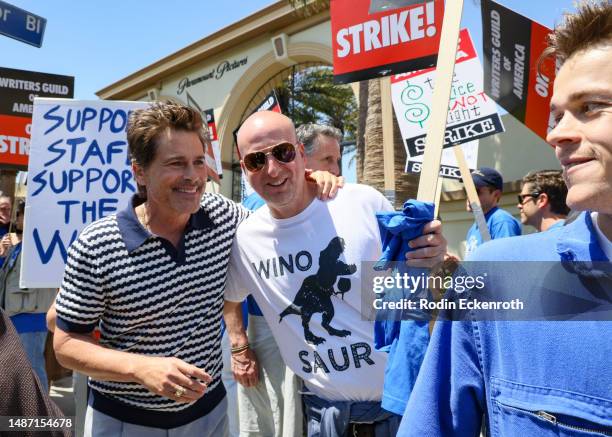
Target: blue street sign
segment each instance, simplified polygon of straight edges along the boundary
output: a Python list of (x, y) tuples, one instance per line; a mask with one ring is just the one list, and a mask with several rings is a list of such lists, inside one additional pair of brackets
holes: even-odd
[(14, 6), (0, 0), (0, 34), (7, 36), (37, 47), (41, 47), (46, 23), (46, 19)]

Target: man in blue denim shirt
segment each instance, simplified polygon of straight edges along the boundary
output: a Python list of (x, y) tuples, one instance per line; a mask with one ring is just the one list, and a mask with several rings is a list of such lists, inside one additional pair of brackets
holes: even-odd
[[(612, 372), (610, 368), (612, 325), (611, 321), (471, 321), (458, 322), (442, 321), (437, 323), (426, 357), (402, 421), (398, 436), (478, 436), (484, 418), (488, 435), (513, 436), (559, 436), (612, 435)], [(593, 262), (603, 262), (608, 275), (612, 256), (612, 103), (612, 1), (601, 0), (596, 3), (583, 4), (555, 30), (549, 50), (563, 63), (555, 81), (551, 109), (556, 125), (546, 140), (555, 147), (569, 189), (567, 203), (573, 210), (584, 211), (572, 223), (546, 232), (486, 243), (473, 254), (471, 261), (581, 261), (587, 266), (581, 277), (586, 285), (597, 267)], [(535, 286), (528, 292), (543, 299), (550, 298), (552, 290)], [(567, 289), (568, 293), (594, 298), (585, 285)], [(610, 288), (604, 288), (597, 298), (610, 305)], [(511, 287), (512, 278), (493, 284), (502, 291)]]

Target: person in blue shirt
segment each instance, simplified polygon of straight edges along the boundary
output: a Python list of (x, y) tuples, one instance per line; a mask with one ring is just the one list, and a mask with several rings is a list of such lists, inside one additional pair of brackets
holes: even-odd
[[(497, 206), (500, 200), (503, 189), (503, 179), (501, 174), (493, 168), (483, 167), (476, 170), (471, 174), (475, 185), (491, 239), (496, 239), (521, 235), (521, 227), (519, 221), (506, 211)], [(482, 238), (476, 222), (468, 230), (466, 238), (466, 257), (483, 243)], [(466, 210), (472, 211), (468, 200), (466, 202)]]
[(530, 277), (533, 283), (528, 295), (553, 303), (566, 295), (581, 298), (582, 302), (597, 303), (592, 308), (607, 310), (586, 314), (576, 308), (567, 321), (440, 321), (436, 323), (428, 351), (404, 415), (398, 435), (402, 437), (419, 436), (479, 436), (483, 419), (489, 436), (586, 436), (612, 435), (612, 372), (610, 368), (612, 325), (609, 314), (612, 287), (592, 287), (599, 282), (610, 281), (612, 251), (612, 87), (612, 1), (600, 0), (596, 2), (584, 2), (554, 30), (547, 53), (555, 55), (562, 65), (556, 76), (551, 104), (551, 115), (556, 124), (546, 139), (554, 147), (568, 187), (567, 205), (581, 214), (572, 222), (548, 231), (515, 238), (487, 242), (468, 259), (475, 261), (510, 261), (508, 271), (495, 273), (497, 280), (488, 285), (502, 294), (516, 286), (517, 279), (522, 279), (520, 265), (511, 261), (554, 261), (557, 266), (571, 268), (580, 275), (566, 274), (575, 281), (557, 289), (550, 289), (540, 275)]
[(559, 226), (563, 226), (569, 210), (566, 203), (567, 187), (564, 181), (560, 170), (542, 170), (535, 172), (530, 172), (522, 178), (522, 187), (521, 192), (518, 196), (518, 202), (517, 207), (520, 212), (520, 219), (522, 224), (533, 226), (539, 232), (545, 231)]

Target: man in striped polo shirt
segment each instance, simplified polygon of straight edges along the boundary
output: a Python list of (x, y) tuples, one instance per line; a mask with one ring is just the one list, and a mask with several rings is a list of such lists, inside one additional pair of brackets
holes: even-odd
[[(247, 214), (245, 210), (222, 196), (204, 192), (207, 175), (204, 150), (208, 140), (200, 114), (188, 107), (171, 103), (157, 103), (146, 109), (134, 111), (130, 117), (127, 134), (133, 171), (139, 190), (125, 210), (97, 221), (86, 227), (70, 248), (63, 281), (56, 303), (57, 325), (54, 346), (60, 364), (89, 376), (90, 395), (85, 424), (85, 436), (166, 436), (169, 429), (172, 436), (224, 436), (227, 432), (225, 390), (220, 377), (221, 367), (220, 326), (223, 303), (223, 291), (231, 244), (237, 226)], [(101, 333), (99, 344), (92, 339), (91, 333), (97, 326)], [(323, 180), (324, 192), (330, 187)]]

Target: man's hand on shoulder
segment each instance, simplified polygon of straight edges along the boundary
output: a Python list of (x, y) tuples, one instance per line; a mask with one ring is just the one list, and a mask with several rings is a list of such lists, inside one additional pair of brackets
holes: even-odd
[(415, 250), (406, 253), (407, 265), (412, 267), (429, 268), (433, 267), (443, 262), (447, 249), (447, 242), (442, 233), (442, 223), (438, 220), (433, 220), (425, 225), (423, 231), (423, 235), (414, 239), (409, 242), (410, 247)]
[(336, 195), (338, 190), (344, 186), (344, 178), (341, 176), (336, 176), (326, 171), (314, 171), (306, 169), (305, 177), (308, 182), (317, 185), (317, 197), (323, 201), (333, 199)]

